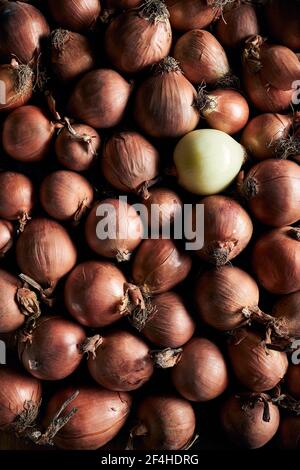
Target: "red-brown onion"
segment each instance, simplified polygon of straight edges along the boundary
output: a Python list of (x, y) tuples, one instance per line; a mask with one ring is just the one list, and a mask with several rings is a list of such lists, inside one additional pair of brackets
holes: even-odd
[(101, 12), (101, 7), (100, 0), (47, 0), (48, 7), (53, 18), (58, 25), (73, 31), (84, 31), (93, 28)]
[(16, 60), (12, 60), (11, 64), (0, 66), (0, 81), (5, 91), (5, 99), (0, 101), (0, 111), (9, 111), (24, 105), (28, 102), (32, 95), (33, 87), (33, 70), (27, 65), (19, 64)]
[(250, 4), (245, 4), (239, 2), (223, 12), (222, 18), (219, 19), (216, 25), (216, 35), (218, 39), (224, 47), (228, 47), (235, 48), (240, 46), (248, 37), (259, 34), (259, 29), (258, 18), (254, 7)]
[(19, 221), (20, 227), (22, 231), (29, 218), (34, 205), (34, 188), (30, 179), (23, 174), (9, 171), (4, 172), (0, 173), (0, 185), (1, 189), (0, 198), (0, 217), (8, 220), (15, 221), (15, 220)]
[(218, 1), (207, 2), (207, 0), (165, 0), (170, 14), (170, 21), (173, 28), (182, 31), (188, 31), (195, 28), (204, 28), (210, 25), (215, 18), (218, 17), (221, 11), (218, 7)]
[(172, 190), (167, 188), (156, 187), (150, 190), (148, 199), (143, 202), (147, 209), (148, 222), (149, 226), (155, 224), (155, 230), (164, 228), (169, 229), (170, 225), (175, 221), (182, 215), (183, 205), (181, 198)]
[(120, 9), (127, 9), (134, 8), (140, 6), (143, 2), (143, 0), (106, 0), (105, 3), (106, 7), (109, 9), (115, 9), (113, 8)]
[(289, 332), (292, 337), (300, 337), (300, 289), (299, 291), (286, 295), (282, 297), (277, 301), (273, 307), (272, 314), (277, 318), (283, 318), (284, 321)]
[[(282, 44), (292, 49), (296, 50), (300, 50), (300, 28), (299, 24), (300, 6), (299, 2), (294, 0), (269, 0), (266, 5), (265, 9), (268, 27), (272, 35)], [(288, 25), (288, 28), (285, 26)]]
[(10, 250), (13, 245), (14, 237), (14, 229), (13, 225), (9, 222), (5, 220), (0, 220), (0, 258), (4, 256)]

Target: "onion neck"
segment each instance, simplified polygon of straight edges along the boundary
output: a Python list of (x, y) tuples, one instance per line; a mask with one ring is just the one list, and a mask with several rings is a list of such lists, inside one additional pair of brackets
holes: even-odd
[(79, 349), (82, 354), (87, 354), (88, 358), (90, 354), (91, 354), (94, 360), (96, 357), (98, 348), (103, 344), (104, 340), (104, 338), (99, 335), (95, 335), (95, 336), (87, 338), (81, 345)]
[(271, 417), (270, 416), (270, 404), (272, 401), (271, 397), (268, 395), (263, 393), (257, 394), (259, 393), (246, 393), (244, 394), (240, 394), (238, 397), (240, 401), (242, 406), (242, 410), (246, 412), (251, 409), (254, 409), (257, 404), (262, 403), (263, 405), (263, 409), (262, 420), (265, 422), (270, 422)]
[(213, 95), (206, 92), (206, 85), (203, 85), (198, 88), (197, 92), (197, 96), (195, 100), (195, 105), (200, 112), (204, 115), (213, 111), (217, 108), (218, 101), (217, 97)]
[(231, 253), (238, 244), (238, 240), (232, 239), (233, 240), (219, 241), (214, 241), (209, 243), (205, 251), (210, 260), (218, 267), (224, 266), (229, 262)]
[(16, 299), (19, 307), (23, 315), (25, 316), (26, 320), (25, 326), (22, 333), (28, 340), (36, 326), (37, 321), (41, 314), (40, 304), (37, 297), (37, 295), (33, 291), (26, 287), (22, 287), (17, 290)]
[(163, 1), (159, 0), (146, 0), (141, 6), (137, 8), (138, 14), (148, 21), (154, 24), (161, 22), (167, 22), (169, 18), (169, 11), (167, 7)]
[(154, 75), (163, 75), (167, 73), (182, 73), (178, 60), (177, 62), (173, 57), (169, 56), (160, 61), (154, 68)]
[(258, 73), (262, 68), (260, 57), (260, 49), (262, 45), (263, 45), (265, 41), (260, 35), (255, 35), (257, 36), (252, 36), (246, 40), (245, 45), (243, 52), (243, 62), (248, 65), (249, 70), (253, 73)]
[(175, 367), (175, 365), (177, 365), (181, 359), (183, 350), (182, 348), (175, 349), (169, 348), (166, 349), (161, 351), (152, 351), (151, 354), (152, 359), (154, 364), (157, 368), (166, 369)]
[(131, 315), (135, 310), (146, 311), (146, 306), (145, 299), (141, 289), (133, 284), (125, 283), (124, 286), (124, 295), (120, 304), (119, 309), (120, 315)]
[(15, 432), (17, 436), (21, 437), (26, 433), (27, 429), (31, 427), (32, 425), (37, 419), (39, 412), (41, 403), (36, 403), (30, 400), (31, 401), (25, 401), (24, 404), (23, 410), (16, 418), (12, 424), (11, 428)]
[(60, 28), (55, 30), (54, 30), (51, 35), (51, 44), (54, 49), (59, 53), (63, 50), (70, 36), (70, 31)]

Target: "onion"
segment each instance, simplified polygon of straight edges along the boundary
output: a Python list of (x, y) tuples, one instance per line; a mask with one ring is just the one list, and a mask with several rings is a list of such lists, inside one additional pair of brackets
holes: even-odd
[(179, 137), (196, 128), (199, 121), (199, 113), (194, 104), (196, 97), (196, 91), (192, 84), (184, 77), (176, 60), (170, 57), (168, 57), (160, 62), (155, 68), (153, 74), (142, 83), (138, 89), (135, 99), (134, 115), (137, 122), (141, 129), (151, 136), (159, 138), (171, 138)]
[[(220, 266), (226, 264), (240, 254), (247, 246), (253, 234), (253, 224), (248, 214), (238, 202), (226, 196), (217, 195), (215, 196), (208, 196), (200, 201), (204, 206), (204, 220), (205, 234), (204, 247), (200, 250), (196, 254), (204, 260)], [(194, 207), (193, 215), (196, 216)]]
[(255, 403), (246, 404), (240, 397), (234, 396), (230, 396), (225, 402), (222, 407), (221, 414), (221, 419), (222, 425), (227, 436), (237, 447), (248, 449), (257, 449), (262, 447), (270, 441), (276, 433), (279, 427), (280, 417), (278, 407), (271, 403), (266, 403), (268, 416), (264, 418), (264, 414), (265, 402), (257, 400)]
[(134, 207), (119, 199), (107, 199), (103, 201), (96, 203), (90, 213), (87, 219), (85, 229), (85, 234), (87, 242), (91, 249), (101, 256), (111, 258), (115, 258), (120, 262), (129, 260), (132, 253), (141, 242), (143, 234), (143, 224), (141, 219)]
[(0, 5), (0, 54), (4, 60), (10, 61), (12, 56), (16, 57), (20, 63), (28, 63), (33, 59), (37, 59), (42, 45), (42, 41), (49, 35), (50, 30), (45, 18), (39, 10), (33, 6), (19, 1), (10, 2), (6, 1)]
[(286, 325), (289, 332), (292, 337), (300, 337), (300, 291), (298, 291), (284, 296), (276, 302), (273, 308), (273, 314), (276, 318), (280, 317), (284, 319)]
[(276, 386), (282, 379), (285, 375), (288, 367), (288, 362), (286, 354), (282, 352), (267, 349), (260, 335), (254, 332), (248, 331), (240, 331), (237, 335), (236, 341), (232, 341), (229, 345), (228, 350), (229, 356), (233, 370), (239, 382), (248, 389), (255, 392), (261, 392), (270, 390)]
[(158, 62), (169, 54), (172, 42), (172, 32), (169, 20), (169, 14), (167, 8), (164, 3), (159, 0), (152, 0), (149, 2), (145, 2), (140, 8), (126, 11), (112, 20), (106, 31), (105, 40), (105, 46), (108, 57), (111, 62), (116, 68), (125, 73), (132, 74), (136, 73)]
[(94, 328), (107, 326), (121, 319), (122, 307), (122, 303), (125, 292), (126, 280), (122, 272), (111, 263), (105, 262), (89, 261), (78, 265), (71, 273), (66, 281), (65, 290), (65, 303), (69, 312), (80, 324)]
[(145, 293), (157, 294), (165, 292), (173, 288), (187, 277), (190, 271), (192, 263), (190, 257), (185, 253), (179, 250), (173, 241), (165, 239), (149, 239), (144, 241), (138, 250), (133, 261), (132, 272), (132, 277), (135, 284), (142, 287)]
[(12, 224), (9, 222), (5, 220), (0, 220), (0, 258), (2, 257), (9, 251), (13, 244), (14, 233), (14, 229)]
[(76, 262), (77, 254), (76, 249), (66, 230), (61, 225), (54, 221), (47, 219), (40, 218), (30, 221), (17, 241), (16, 252), (17, 262), (22, 272), (38, 283), (50, 293), (54, 290), (59, 280), (67, 274), (74, 266)]
[(300, 448), (300, 416), (286, 416), (281, 420), (280, 427), (280, 431), (279, 435), (280, 439), (280, 445), (282, 449), (287, 450), (295, 450)]
[(149, 198), (144, 201), (144, 204), (147, 209), (148, 215), (148, 222), (150, 227), (152, 225), (156, 231), (159, 228), (164, 228), (168, 229), (173, 222), (177, 220), (182, 215), (183, 205), (182, 201), (177, 194), (173, 191), (167, 188), (153, 188), (149, 193)]
[(228, 385), (228, 375), (227, 368), (224, 357), (218, 347), (212, 342), (205, 338), (194, 338), (184, 347), (181, 359), (178, 363), (172, 370), (172, 382), (179, 393), (185, 398), (191, 401), (198, 402), (205, 402), (214, 399), (223, 393), (226, 389)]
[(72, 126), (67, 126), (66, 128), (62, 129), (57, 138), (55, 144), (55, 150), (57, 158), (60, 164), (71, 170), (81, 172), (89, 169), (94, 161), (100, 148), (100, 144), (101, 142), (99, 134), (92, 127), (82, 124), (72, 124)]
[[(280, 0), (269, 0), (265, 9), (268, 26), (271, 33), (280, 43), (292, 49), (296, 50), (300, 49), (300, 29), (299, 25), (300, 5), (298, 1), (292, 0), (286, 0), (283, 2)], [(288, 23), (288, 28), (285, 27)]]
[(137, 7), (141, 5), (142, 2), (143, 4), (143, 0), (106, 0), (105, 4), (108, 9), (112, 9), (116, 8), (121, 9), (128, 9)]
[(30, 163), (42, 160), (47, 154), (49, 150), (51, 141), (55, 131), (55, 126), (48, 118), (42, 110), (38, 107), (29, 105), (20, 107), (9, 114), (4, 123), (2, 140), (4, 149), (10, 157), (22, 162)]
[(286, 384), (288, 392), (297, 400), (300, 400), (300, 370), (299, 365), (296, 365), (290, 364), (286, 376)]
[(152, 395), (143, 399), (138, 408), (137, 413), (138, 424), (132, 429), (131, 434), (132, 446), (140, 450), (183, 450), (189, 447), (194, 435), (196, 424), (196, 418), (191, 404), (187, 401), (175, 395)]
[(186, 33), (177, 40), (174, 51), (174, 58), (179, 62), (180, 66), (188, 80), (193, 83), (200, 84), (205, 81), (208, 84), (215, 84), (219, 81), (223, 81), (229, 78), (230, 72), (229, 63), (225, 52), (222, 46), (214, 36), (209, 31), (195, 29)]
[[(77, 411), (62, 429), (61, 428), (54, 438), (55, 445), (59, 448), (69, 450), (95, 450), (106, 444), (117, 435), (125, 423), (130, 411), (132, 401), (130, 395), (126, 393), (114, 392), (103, 389), (98, 386), (84, 385), (78, 387), (79, 394), (65, 410), (66, 415), (72, 412), (73, 406)], [(76, 388), (71, 386), (62, 388), (55, 393), (48, 403), (44, 420), (44, 425), (49, 426), (57, 412), (68, 399), (73, 396)]]
[(68, 220), (79, 221), (85, 212), (91, 205), (93, 201), (93, 189), (89, 182), (85, 178), (78, 174), (70, 171), (64, 171), (60, 170), (49, 174), (43, 181), (40, 190), (40, 197), (41, 203), (45, 211), (52, 217), (60, 221)]
[(232, 138), (223, 132), (211, 129), (202, 129), (190, 133), (183, 137), (176, 146), (174, 154), (174, 159), (178, 175), (178, 183), (187, 190), (195, 194), (202, 195), (212, 195), (224, 191), (234, 180), (238, 174), (243, 164), (246, 157), (245, 149), (237, 142)]
[(51, 60), (52, 68), (59, 80), (64, 81), (72, 80), (89, 71), (95, 67), (95, 59), (94, 59), (92, 47), (89, 41), (85, 36), (67, 30), (57, 29), (52, 32), (51, 39)]
[(196, 28), (204, 28), (210, 25), (215, 18), (220, 14), (220, 9), (217, 8), (219, 2), (207, 2), (207, 0), (165, 0), (170, 13), (170, 21), (173, 28), (182, 31), (187, 31)]
[(0, 101), (0, 111), (9, 111), (24, 105), (32, 97), (33, 81), (33, 70), (27, 65), (19, 64), (16, 60), (12, 60), (11, 64), (0, 66), (0, 81), (5, 91), (5, 102)]
[(21, 335), (18, 342), (18, 346), (19, 358), (26, 370), (33, 376), (42, 380), (60, 380), (68, 376), (74, 372), (80, 364), (82, 357), (80, 347), (86, 338), (85, 332), (82, 327), (68, 320), (58, 316), (44, 316), (36, 323), (35, 327), (30, 335)]
[(134, 334), (121, 330), (106, 334), (104, 337), (98, 337), (98, 343), (88, 361), (88, 368), (91, 375), (97, 383), (109, 390), (118, 391), (130, 391), (138, 389), (142, 386), (149, 380), (153, 373), (154, 368), (149, 348), (145, 342)]
[(218, 21), (216, 25), (216, 33), (217, 37), (223, 46), (226, 47), (236, 48), (243, 44), (248, 37), (259, 34), (259, 27), (257, 14), (253, 6), (249, 4), (241, 4), (238, 2), (234, 7), (224, 11), (222, 17)]
[(107, 141), (104, 149), (102, 161), (102, 171), (106, 179), (112, 186), (120, 191), (128, 192), (132, 192), (140, 194), (145, 198), (149, 197), (148, 188), (158, 176), (159, 170), (159, 154), (152, 144), (146, 140), (143, 136), (135, 132), (127, 131), (115, 134)]
[(31, 180), (23, 174), (14, 172), (7, 171), (0, 173), (0, 185), (1, 189), (0, 196), (0, 217), (9, 220), (18, 220), (20, 225), (20, 230), (22, 231), (26, 223), (30, 218), (30, 214), (34, 205), (34, 189)]
[(300, 242), (299, 229), (288, 227), (284, 227), (267, 232), (255, 244), (253, 252), (253, 267), (262, 286), (270, 292), (276, 294), (287, 294), (298, 291), (300, 286)]
[(48, 0), (48, 7), (52, 16), (56, 23), (65, 28), (75, 31), (81, 31), (90, 29), (94, 26), (101, 11), (100, 0)]
[(298, 201), (300, 200), (300, 167), (294, 162), (285, 160), (281, 161), (269, 159), (259, 163), (252, 168), (246, 176), (240, 189), (241, 192), (248, 202), (249, 207), (254, 216), (261, 222), (267, 225), (278, 227), (295, 223), (300, 219), (300, 206)]
[(120, 75), (116, 71), (108, 69), (99, 69), (86, 73), (76, 86), (70, 99), (69, 106), (71, 115), (83, 121), (90, 126), (97, 128), (107, 128), (115, 126), (120, 122), (123, 117), (131, 91), (131, 85)]

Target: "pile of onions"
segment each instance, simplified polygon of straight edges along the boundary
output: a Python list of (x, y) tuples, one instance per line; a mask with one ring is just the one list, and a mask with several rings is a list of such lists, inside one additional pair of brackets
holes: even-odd
[(192, 264), (191, 258), (185, 253), (178, 248), (172, 240), (162, 239), (148, 239), (143, 242), (139, 248), (135, 256), (132, 267), (132, 275), (133, 281), (137, 286), (141, 287), (145, 293), (157, 294), (169, 291), (181, 282), (186, 279), (190, 271)]
[(132, 447), (141, 450), (183, 450), (188, 448), (194, 436), (196, 425), (196, 417), (193, 408), (189, 402), (175, 395), (159, 395), (155, 394), (147, 397), (143, 399), (138, 408), (136, 417), (138, 424), (132, 429), (131, 433)]
[(40, 11), (32, 5), (19, 1), (4, 1), (0, 6), (0, 55), (3, 60), (10, 61), (12, 55), (18, 59), (20, 63), (27, 64), (33, 59), (37, 59), (42, 45), (42, 41), (49, 35), (50, 31), (46, 20)]
[(300, 447), (300, 416), (286, 416), (282, 418), (280, 425), (280, 434), (279, 432), (280, 440), (280, 445), (282, 449), (287, 450), (298, 450)]
[(297, 400), (300, 400), (300, 370), (299, 365), (295, 365), (291, 364), (288, 369), (285, 380), (285, 383), (287, 387), (288, 392)]
[[(265, 9), (268, 26), (273, 36), (282, 44), (294, 50), (300, 50), (300, 32), (299, 25), (300, 5), (298, 0), (287, 0), (283, 1), (279, 0), (269, 0), (266, 5)], [(288, 23), (288, 28), (285, 27)]]
[(41, 285), (42, 288), (47, 289), (50, 294), (56, 286), (59, 280), (63, 277), (73, 268), (76, 263), (77, 255), (76, 249), (67, 231), (58, 223), (49, 219), (39, 218), (29, 222), (17, 242), (16, 249), (16, 256), (18, 265), (23, 274), (28, 276)]
[(69, 109), (71, 115), (81, 120), (85, 123), (96, 128), (108, 128), (116, 126), (123, 118), (130, 95), (131, 91), (131, 85), (120, 75), (116, 71), (109, 69), (98, 69), (87, 73), (83, 77), (76, 85), (69, 102)]
[(93, 251), (102, 256), (115, 259), (120, 262), (129, 260), (133, 251), (137, 248), (141, 241), (143, 236), (143, 224), (141, 218), (133, 207), (126, 202), (120, 199), (108, 199), (96, 203), (88, 216), (85, 227), (85, 235), (87, 243)]
[(72, 126), (67, 126), (60, 131), (55, 143), (55, 151), (59, 163), (70, 170), (81, 172), (89, 169), (93, 163), (98, 152), (99, 151), (101, 142), (99, 134), (91, 127), (84, 124), (72, 124)]
[(0, 101), (0, 111), (9, 111), (24, 105), (32, 97), (33, 81), (33, 70), (27, 65), (19, 64), (16, 60), (12, 60), (11, 64), (0, 66), (0, 80), (5, 89), (5, 102)]
[(246, 388), (254, 392), (262, 392), (270, 390), (276, 386), (283, 378), (287, 372), (288, 362), (286, 354), (282, 352), (267, 349), (260, 335), (254, 332), (241, 330), (231, 342), (228, 347), (228, 352), (232, 367), (238, 381)]
[(217, 7), (218, 1), (207, 2), (207, 0), (165, 0), (170, 14), (170, 21), (173, 28), (182, 31), (188, 31), (195, 28), (204, 28), (210, 25), (215, 18), (219, 16), (221, 10)]
[[(224, 403), (221, 410), (221, 420), (222, 426), (228, 438), (235, 446), (247, 449), (257, 449), (262, 447), (272, 439), (278, 430), (280, 419), (280, 414), (277, 406), (272, 403), (266, 403), (268, 410), (268, 419), (263, 419), (265, 403), (259, 399), (254, 403), (244, 403), (240, 397), (234, 396), (230, 396)], [(265, 400), (269, 399), (266, 396)]]
[(0, 258), (4, 256), (10, 249), (13, 245), (14, 231), (13, 225), (9, 222), (5, 220), (0, 220)]
[(137, 193), (146, 199), (149, 195), (148, 188), (158, 176), (159, 172), (159, 154), (153, 145), (141, 135), (135, 132), (129, 131), (114, 134), (106, 143), (101, 162), (103, 175), (112, 186), (120, 191)]
[(101, 7), (100, 0), (48, 0), (47, 3), (51, 14), (56, 23), (63, 27), (77, 32), (91, 29), (95, 24), (101, 12)]
[(180, 360), (171, 371), (171, 375), (172, 381), (177, 391), (185, 398), (190, 401), (197, 402), (205, 402), (213, 399), (219, 396), (226, 390), (229, 381), (226, 363), (224, 358), (220, 350), (216, 344), (205, 338), (193, 338), (183, 349), (182, 355)]
[(284, 296), (277, 301), (273, 307), (272, 314), (277, 318), (283, 318), (286, 324), (288, 330), (291, 336), (296, 338), (300, 337), (300, 291), (298, 291)]
[(30, 335), (20, 335), (18, 343), (18, 348), (19, 358), (26, 370), (35, 377), (42, 380), (60, 380), (70, 375), (76, 370), (80, 363), (82, 358), (82, 354), (80, 348), (86, 337), (84, 329), (81, 326), (61, 317), (52, 315), (54, 316), (44, 316), (39, 319)]
[(52, 68), (59, 80), (64, 81), (72, 80), (89, 71), (95, 67), (95, 61), (91, 44), (85, 36), (77, 33), (62, 29), (55, 29), (51, 35), (51, 60)]
[(41, 109), (35, 106), (30, 105), (21, 107), (10, 113), (4, 122), (2, 141), (4, 149), (11, 158), (23, 162), (30, 163), (42, 160), (47, 154), (49, 150), (51, 141), (55, 131), (56, 125), (52, 123)]
[(154, 370), (153, 361), (150, 354), (150, 350), (147, 344), (137, 336), (125, 330), (119, 330), (104, 335), (104, 337), (99, 337), (96, 348), (93, 348), (92, 353), (89, 358), (88, 367), (90, 374), (97, 383), (109, 390), (118, 391), (130, 391), (135, 390), (141, 387), (149, 380), (152, 375)]
[(171, 138), (180, 137), (196, 128), (200, 117), (197, 108), (194, 106), (196, 98), (196, 90), (183, 74), (177, 61), (171, 57), (167, 57), (160, 62), (154, 69), (153, 74), (144, 81), (138, 88), (135, 99), (134, 114), (137, 123), (144, 132), (153, 137), (162, 138)]
[(292, 224), (296, 222), (300, 219), (300, 167), (295, 162), (284, 160), (267, 159), (252, 167), (246, 176), (240, 188), (242, 195), (246, 198), (249, 207), (254, 216), (261, 222), (267, 225), (278, 227)]
[[(204, 206), (204, 225), (205, 229), (204, 236), (204, 245), (202, 249), (197, 251), (197, 255), (204, 260), (220, 266), (226, 264), (240, 254), (247, 246), (253, 234), (253, 225), (250, 217), (240, 204), (233, 199), (220, 195), (208, 196), (200, 201)], [(193, 208), (193, 217), (196, 217), (195, 210), (197, 209)]]
[(259, 34), (259, 27), (257, 15), (255, 9), (252, 5), (238, 2), (232, 6), (234, 7), (228, 9), (223, 12), (222, 18), (219, 19), (216, 25), (216, 34), (220, 42), (226, 47), (236, 48), (243, 44), (245, 40), (251, 36)]
[(0, 173), (0, 185), (1, 189), (0, 198), (0, 217), (12, 221), (19, 221), (20, 225), (20, 230), (23, 230), (24, 226), (29, 218), (34, 205), (34, 188), (30, 179), (26, 176), (20, 173), (8, 171)]
[(208, 84), (215, 84), (218, 82), (226, 81), (226, 78), (230, 76), (230, 66), (225, 51), (222, 46), (214, 36), (206, 30), (195, 29), (186, 33), (177, 40), (174, 51), (174, 58), (179, 62), (180, 66), (188, 80), (193, 83), (200, 84), (204, 82)]
[(291, 227), (284, 227), (267, 232), (261, 236), (256, 243), (253, 250), (253, 266), (259, 280), (263, 287), (270, 292), (274, 294), (287, 294), (295, 292), (299, 290), (300, 282), (300, 233), (299, 229)]
[(80, 324), (94, 328), (107, 326), (121, 319), (122, 305), (125, 292), (126, 280), (122, 272), (112, 264), (108, 262), (89, 261), (78, 265), (70, 274), (66, 282), (65, 289), (65, 303), (69, 312)]
[(59, 170), (48, 175), (43, 181), (40, 190), (40, 201), (45, 211), (53, 218), (61, 221), (72, 220), (78, 222), (84, 214), (86, 210), (90, 207), (93, 201), (93, 189), (89, 182), (82, 176), (74, 172), (62, 170)]
[(166, 5), (159, 0), (153, 0), (150, 2), (145, 2), (140, 8), (126, 11), (115, 18), (113, 18), (106, 31), (105, 38), (105, 46), (108, 57), (113, 65), (123, 73), (134, 74), (158, 62), (169, 54), (172, 42), (172, 32), (169, 20), (169, 14)]
[(182, 215), (183, 205), (182, 201), (178, 195), (173, 191), (167, 188), (162, 188), (154, 188), (149, 191), (149, 198), (144, 201), (144, 204), (147, 209), (148, 224), (151, 228), (158, 232), (162, 229), (166, 228), (168, 230), (171, 224), (178, 219)]
[(87, 385), (83, 385), (78, 387), (65, 387), (56, 392), (52, 397), (47, 405), (44, 421), (44, 426), (48, 427), (51, 423), (55, 415), (61, 408), (67, 400), (74, 396), (74, 392), (79, 391), (78, 396), (68, 405), (64, 411), (66, 416), (74, 409), (76, 412), (62, 429), (61, 428), (54, 438), (55, 445), (59, 448), (69, 450), (95, 450), (105, 445), (116, 436), (127, 420), (130, 411), (132, 400), (129, 394), (105, 390), (98, 386)]
[(212, 129), (201, 129), (190, 133), (184, 136), (177, 145), (174, 152), (174, 160), (177, 171), (179, 184), (188, 191), (200, 195), (209, 195), (216, 194), (225, 190), (234, 180), (240, 171), (246, 157), (245, 149), (236, 141), (224, 132)]

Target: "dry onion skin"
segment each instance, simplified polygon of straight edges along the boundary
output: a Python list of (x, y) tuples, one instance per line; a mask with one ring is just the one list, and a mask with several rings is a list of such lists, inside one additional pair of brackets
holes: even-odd
[(9, 171), (0, 173), (0, 186), (2, 190), (0, 196), (0, 216), (1, 218), (13, 221), (19, 221), (20, 226), (20, 230), (22, 230), (30, 218), (30, 215), (34, 205), (35, 200), (33, 184), (29, 178), (23, 174)]
[(298, 291), (293, 293), (286, 295), (280, 298), (274, 305), (272, 310), (272, 314), (277, 318), (283, 318), (285, 322), (290, 335), (293, 337), (300, 337), (300, 291)]
[(222, 17), (217, 21), (215, 29), (216, 35), (224, 47), (238, 48), (248, 37), (259, 34), (259, 26), (257, 14), (254, 7), (250, 4), (245, 4), (238, 2), (235, 4), (233, 3), (232, 9), (230, 3), (228, 9), (224, 11)]
[(28, 102), (32, 95), (33, 91), (33, 77), (34, 75), (32, 69), (27, 65), (20, 64), (15, 60), (13, 59), (10, 64), (0, 66), (0, 79), (2, 84), (4, 83), (6, 95), (5, 103), (0, 102), (0, 112), (6, 112), (24, 105)]
[(71, 30), (77, 32), (85, 31), (93, 28), (101, 12), (101, 7), (100, 0), (47, 0), (48, 7), (55, 22), (60, 26)]
[(182, 31), (187, 31), (196, 28), (204, 28), (210, 25), (216, 17), (220, 14), (220, 10), (217, 6), (217, 2), (211, 2), (210, 6), (206, 0), (165, 0), (170, 14), (170, 21), (173, 28)]

